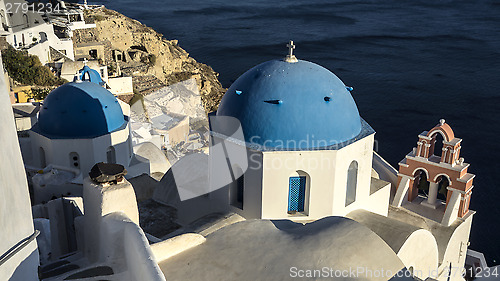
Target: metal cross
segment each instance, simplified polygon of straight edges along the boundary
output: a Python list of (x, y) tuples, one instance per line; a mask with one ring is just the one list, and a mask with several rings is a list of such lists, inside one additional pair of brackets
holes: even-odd
[(287, 45), (288, 49), (289, 47), (289, 57), (293, 57), (293, 51), (296, 47), (291, 39)]
[(88, 62), (87, 58), (84, 58), (83, 61), (83, 62), (86, 67)]

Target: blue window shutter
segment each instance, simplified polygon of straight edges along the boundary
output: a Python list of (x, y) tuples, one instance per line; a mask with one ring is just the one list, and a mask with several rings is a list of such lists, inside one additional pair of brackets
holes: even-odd
[(295, 212), (303, 212), (305, 207), (305, 195), (306, 181), (306, 177), (303, 176), (299, 177), (289, 177), (289, 193), (288, 212), (292, 213)]

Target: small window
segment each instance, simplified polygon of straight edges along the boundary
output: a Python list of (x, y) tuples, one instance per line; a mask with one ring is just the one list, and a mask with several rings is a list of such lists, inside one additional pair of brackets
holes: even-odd
[(352, 161), (348, 169), (347, 181), (346, 188), (346, 195), (345, 206), (347, 206), (353, 203), (356, 199), (357, 178), (358, 168), (358, 164), (356, 161)]
[(39, 147), (39, 149), (40, 165), (42, 169), (46, 167), (47, 165), (46, 161), (46, 157), (44, 149), (41, 147)]
[(110, 163), (115, 164), (116, 162), (116, 154), (115, 150), (113, 146), (109, 146), (106, 152), (107, 159), (107, 163)]
[(242, 209), (243, 209), (244, 189), (244, 175), (242, 175), (232, 183), (230, 185), (230, 204), (235, 207)]
[(29, 27), (29, 19), (27, 14), (23, 14), (23, 18), (24, 26), (22, 27), (27, 28)]
[(89, 52), (89, 56), (95, 59), (97, 59), (98, 55), (98, 53), (96, 49), (91, 49)]
[(304, 176), (289, 177), (289, 191), (288, 210), (288, 214), (292, 214), (300, 213), (304, 212), (305, 208), (306, 192), (306, 177)]

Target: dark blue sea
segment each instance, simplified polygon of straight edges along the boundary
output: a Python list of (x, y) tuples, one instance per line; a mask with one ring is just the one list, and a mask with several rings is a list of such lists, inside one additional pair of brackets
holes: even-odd
[(348, 85), (354, 87), (353, 95), (362, 116), (377, 132), (378, 152), (394, 166), (416, 145), (417, 135), (424, 130), (430, 130), (442, 117), (453, 127), (456, 136), (463, 139), (461, 155), (471, 164), (469, 171), (476, 175), (470, 208), (477, 211), (473, 223), (470, 248), (484, 253), (490, 266), (500, 262), (500, 186), (499, 181), (500, 167), (500, 1), (484, 0), (410, 0), (349, 1), (343, 0), (306, 0), (288, 1), (254, 0), (213, 1), (209, 0), (150, 0), (146, 1), (118, 0), (100, 0), (97, 4), (103, 4), (156, 29), (168, 39), (174, 39), (197, 60), (213, 67), (220, 75), (220, 80), (226, 88), (246, 70), (264, 61), (283, 57), (287, 51), (285, 46), (288, 40), (293, 39), (297, 46), (295, 53), (297, 57), (317, 63), (331, 70)]

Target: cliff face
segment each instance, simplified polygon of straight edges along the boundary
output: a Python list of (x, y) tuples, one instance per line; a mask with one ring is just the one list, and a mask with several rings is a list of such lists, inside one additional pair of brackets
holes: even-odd
[(211, 67), (201, 63), (190, 57), (188, 53), (177, 45), (177, 40), (167, 40), (160, 34), (139, 22), (114, 11), (103, 8), (86, 10), (86, 17), (96, 23), (96, 29), (76, 30), (73, 38), (76, 44), (94, 42), (105, 43), (105, 54), (104, 63), (113, 68), (116, 67), (115, 54), (120, 53), (124, 57), (119, 63), (120, 70), (128, 75), (133, 77), (137, 92), (144, 95), (159, 87), (183, 81), (193, 77), (197, 81), (205, 111), (210, 112), (216, 109), (225, 90), (218, 80), (218, 74)]

